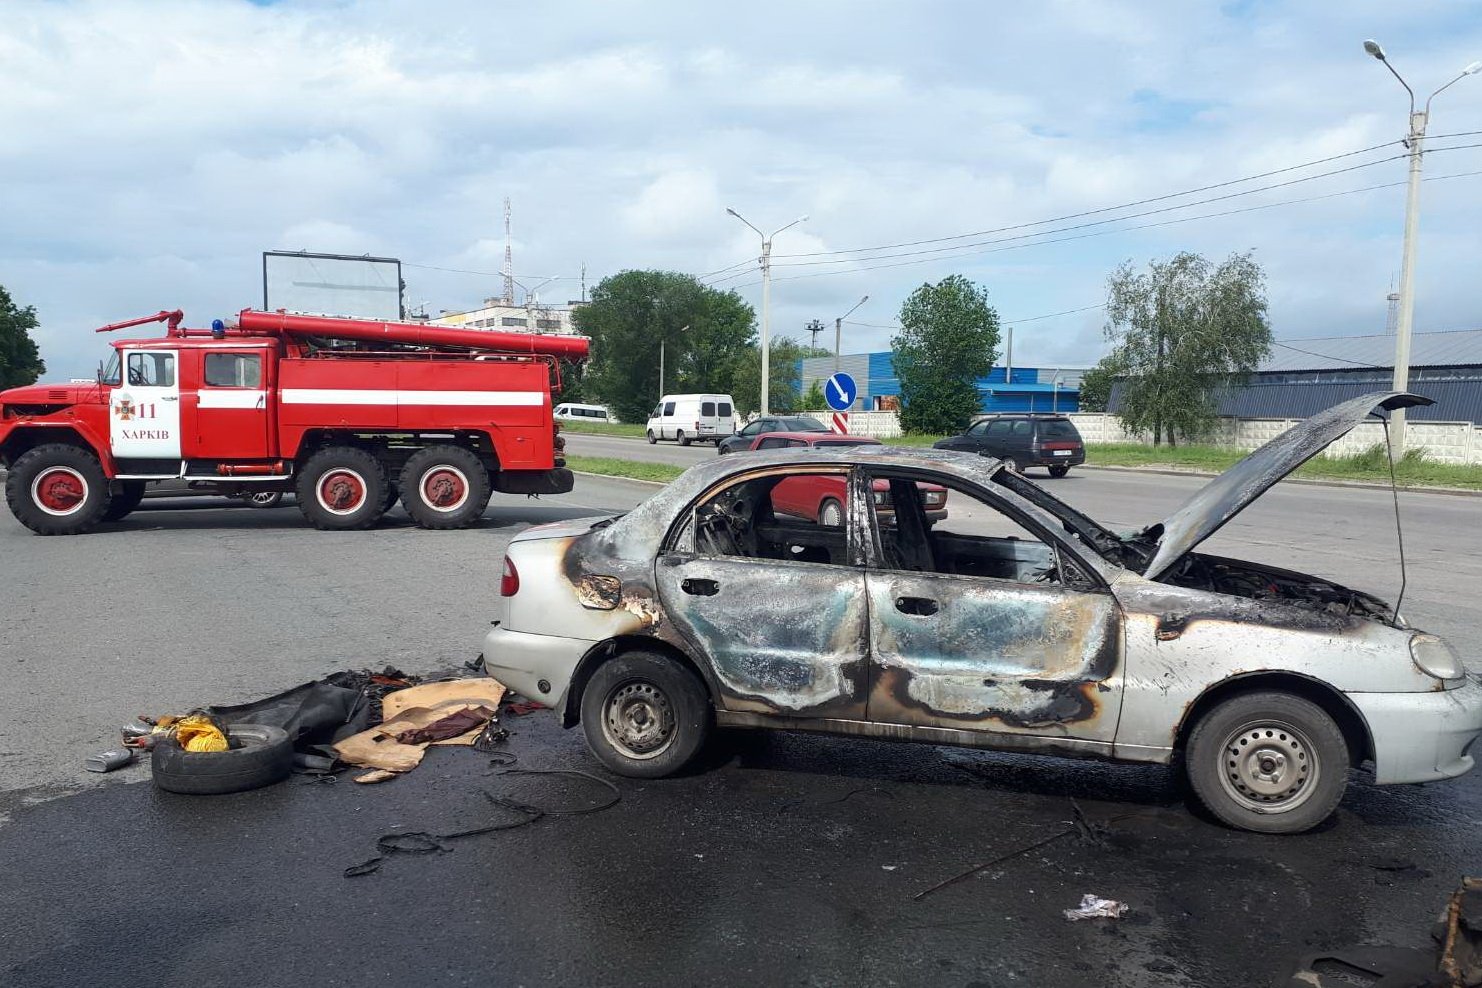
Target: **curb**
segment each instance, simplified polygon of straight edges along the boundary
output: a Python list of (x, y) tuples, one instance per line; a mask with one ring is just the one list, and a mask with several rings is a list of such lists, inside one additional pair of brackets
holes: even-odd
[[(1209, 471), (1168, 467), (1133, 467), (1082, 463), (1076, 469), (1102, 470), (1112, 472), (1213, 478), (1221, 474)], [(1316, 486), (1389, 491), (1390, 485), (1366, 481), (1304, 478), (1288, 476), (1280, 482)], [(1401, 492), (1439, 494), (1451, 496), (1482, 497), (1482, 490), (1452, 487), (1430, 486), (1409, 486), (1401, 484), (1397, 486)]]
[(608, 480), (616, 480), (658, 487), (668, 486), (668, 482), (661, 482), (608, 474), (593, 473), (584, 471), (572, 470), (573, 475), (593, 477)]

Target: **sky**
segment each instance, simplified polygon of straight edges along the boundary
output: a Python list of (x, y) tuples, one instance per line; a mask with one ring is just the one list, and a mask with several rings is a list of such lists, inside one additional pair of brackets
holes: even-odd
[[(512, 200), (515, 277), (549, 303), (578, 298), (583, 265), (589, 285), (626, 268), (663, 268), (701, 275), (759, 306), (758, 235), (725, 213), (731, 207), (767, 233), (807, 214), (774, 241), (771, 332), (805, 338), (809, 320), (832, 322), (867, 294), (845, 327), (845, 353), (886, 349), (901, 302), (916, 286), (960, 273), (984, 285), (1004, 323), (1015, 323), (1015, 364), (1084, 368), (1102, 356), (1106, 278), (1115, 266), (1193, 250), (1215, 259), (1249, 249), (1264, 267), (1276, 339), (1383, 333), (1400, 262), (1404, 212), (1406, 93), (1361, 44), (1374, 37), (1422, 98), (1482, 55), (1482, 8), (1470, 2), (1114, 0), (714, 3), (617, 0), (519, 5), (473, 0), (78, 0), (6, 0), (0, 52), (0, 285), (37, 310), (48, 379), (89, 375), (105, 349), (93, 327), (177, 306), (195, 326), (261, 303), (261, 251), (299, 249), (402, 258), (409, 305), (461, 311), (500, 291), (504, 197)], [(1482, 112), (1482, 73), (1436, 97), (1429, 134), (1425, 162), (1416, 287), (1416, 331), (1477, 328), (1481, 175)], [(1341, 156), (1345, 157), (1214, 190), (1052, 223), (1045, 222)]]

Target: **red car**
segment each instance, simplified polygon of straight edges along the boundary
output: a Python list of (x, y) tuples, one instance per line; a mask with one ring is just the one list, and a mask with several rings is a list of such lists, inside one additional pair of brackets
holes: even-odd
[[(774, 511), (806, 519), (825, 526), (842, 526), (847, 498), (847, 482), (845, 477), (815, 474), (784, 479), (772, 489), (771, 498)], [(877, 439), (828, 433), (806, 433), (779, 432), (758, 435), (749, 450), (810, 447), (881, 445)], [(947, 517), (947, 489), (938, 485), (922, 482), (918, 485), (928, 521), (938, 521)], [(874, 481), (873, 496), (877, 511), (882, 514), (893, 513), (888, 481), (882, 479)]]

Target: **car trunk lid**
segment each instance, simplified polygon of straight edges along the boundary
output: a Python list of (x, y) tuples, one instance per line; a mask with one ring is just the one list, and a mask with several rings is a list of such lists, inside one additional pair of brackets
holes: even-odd
[(1248, 455), (1194, 494), (1171, 515), (1143, 532), (1140, 538), (1155, 548), (1143, 575), (1155, 580), (1277, 482), (1378, 411), (1434, 404), (1430, 398), (1403, 392), (1375, 392), (1342, 402), (1304, 420)]

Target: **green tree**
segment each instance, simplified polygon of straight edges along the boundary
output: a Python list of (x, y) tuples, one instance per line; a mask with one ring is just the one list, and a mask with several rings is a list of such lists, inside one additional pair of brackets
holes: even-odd
[(1241, 382), (1270, 353), (1271, 338), (1262, 270), (1249, 253), (1234, 254), (1216, 267), (1197, 253), (1181, 252), (1168, 261), (1152, 261), (1145, 272), (1137, 272), (1128, 260), (1109, 276), (1106, 336), (1113, 346), (1111, 357), (1122, 370), (1118, 416), (1129, 431), (1151, 431), (1155, 444), (1205, 436), (1216, 420), (1218, 391)]
[[(802, 404), (799, 361), (806, 358), (831, 355), (831, 351), (810, 347), (791, 337), (779, 336), (771, 338), (769, 362), (769, 410), (773, 412), (790, 412), (799, 410)], [(732, 394), (739, 412), (745, 416), (758, 409), (760, 392), (760, 346), (752, 345), (735, 354), (730, 364), (728, 377), (728, 391)]]
[(19, 307), (4, 288), (0, 285), (0, 390), (34, 383), (47, 370), (30, 332), (39, 326), (34, 306)]
[(1106, 412), (1115, 379), (1124, 373), (1117, 355), (1113, 353), (1106, 356), (1083, 375), (1079, 390), (1079, 410), (1087, 412)]
[(722, 390), (729, 381), (736, 358), (753, 348), (755, 312), (736, 292), (722, 292), (702, 285), (691, 275), (657, 270), (628, 270), (604, 279), (594, 289), (589, 303), (576, 309), (573, 317), (576, 330), (593, 338), (592, 358), (581, 379), (581, 391), (589, 398), (601, 398), (623, 422), (644, 422), (660, 395), (660, 345), (662, 341), (664, 367), (663, 390), (670, 393)]
[(822, 410), (828, 407), (823, 388), (823, 380), (816, 377), (801, 399), (802, 410)]
[(892, 339), (893, 363), (901, 388), (901, 426), (907, 433), (947, 433), (959, 431), (981, 407), (981, 398), (975, 382), (989, 373), (996, 359), (1000, 336), (998, 314), (988, 302), (988, 291), (961, 275), (952, 275), (935, 284), (923, 284), (904, 301), (898, 317), (902, 328)]

